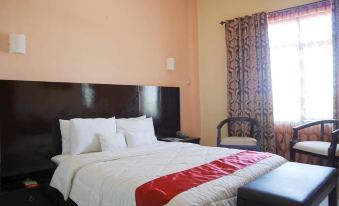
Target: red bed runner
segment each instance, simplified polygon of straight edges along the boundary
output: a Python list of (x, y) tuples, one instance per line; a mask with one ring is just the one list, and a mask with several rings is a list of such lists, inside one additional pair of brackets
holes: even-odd
[(135, 193), (136, 203), (137, 206), (159, 206), (167, 204), (173, 197), (182, 192), (205, 183), (233, 173), (241, 169), (251, 165), (269, 157), (273, 154), (253, 151), (243, 151), (236, 154), (216, 160), (206, 164), (182, 171), (157, 178), (142, 185), (137, 188)]

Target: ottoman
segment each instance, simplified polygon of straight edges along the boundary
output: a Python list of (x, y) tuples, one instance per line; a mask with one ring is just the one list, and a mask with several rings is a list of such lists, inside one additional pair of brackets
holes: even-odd
[(335, 168), (289, 162), (262, 176), (250, 183), (239, 188), (238, 193), (237, 206), (317, 206), (329, 195), (329, 206), (337, 206), (337, 195), (336, 191), (337, 183), (337, 171)]

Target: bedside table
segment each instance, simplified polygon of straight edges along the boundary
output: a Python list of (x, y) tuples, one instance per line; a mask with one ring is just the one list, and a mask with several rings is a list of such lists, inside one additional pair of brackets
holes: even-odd
[(0, 196), (1, 200), (1, 205), (6, 206), (12, 206), (16, 205), (25, 206), (54, 206), (56, 203), (57, 199), (53, 200), (51, 199), (49, 194), (52, 194), (51, 189), (48, 184), (42, 184), (35, 188), (30, 189), (26, 188), (22, 188), (8, 191), (1, 192)]
[(183, 139), (179, 139), (178, 137), (178, 140), (169, 140), (165, 138), (167, 137), (158, 137), (156, 138), (160, 141), (171, 142), (184, 142), (189, 143), (200, 144), (200, 138), (196, 137), (190, 137)]
[[(58, 200), (54, 189), (49, 186), (50, 180), (54, 172), (54, 168), (39, 171), (35, 171), (3, 177), (1, 179), (1, 189), (0, 198), (1, 206), (12, 206), (16, 205), (25, 206), (52, 206), (57, 205)], [(35, 188), (27, 188), (23, 185), (22, 181), (28, 177), (33, 179), (37, 181), (39, 185)]]

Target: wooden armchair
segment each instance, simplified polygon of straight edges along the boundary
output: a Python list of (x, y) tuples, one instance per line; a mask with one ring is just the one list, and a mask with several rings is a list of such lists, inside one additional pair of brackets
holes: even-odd
[[(231, 117), (233, 118), (228, 118), (220, 122), (217, 127), (217, 146), (219, 147), (223, 147), (239, 149), (248, 150), (255, 150), (260, 151), (260, 139), (256, 133), (256, 132), (260, 133), (260, 128), (258, 122), (254, 119), (246, 117)], [(243, 123), (248, 124), (249, 128), (248, 126), (249, 131), (248, 136), (239, 136), (238, 134), (234, 134), (232, 129), (232, 125), (235, 124), (245, 124)], [(226, 124), (227, 124), (228, 133), (228, 137), (221, 137), (221, 131), (222, 127)]]
[[(339, 127), (339, 120), (321, 120), (294, 127), (293, 128), (293, 133), (292, 139), (290, 143), (290, 160), (295, 162), (296, 153), (299, 153), (318, 157), (326, 159), (329, 161), (329, 166), (337, 168), (337, 162), (339, 159), (339, 148), (337, 148), (339, 132), (338, 125)], [(299, 131), (316, 125), (320, 125), (320, 141), (299, 141), (298, 138)], [(324, 141), (324, 126), (327, 124), (333, 124), (333, 131), (331, 135), (331, 142)]]

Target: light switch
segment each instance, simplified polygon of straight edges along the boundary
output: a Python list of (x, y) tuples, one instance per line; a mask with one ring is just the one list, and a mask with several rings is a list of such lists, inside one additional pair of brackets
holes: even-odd
[(10, 53), (25, 54), (26, 52), (26, 39), (24, 34), (10, 34), (9, 49), (11, 50), (9, 51)]
[(171, 57), (169, 58), (167, 58), (166, 61), (166, 69), (170, 71), (173, 71), (175, 67), (175, 59)]

